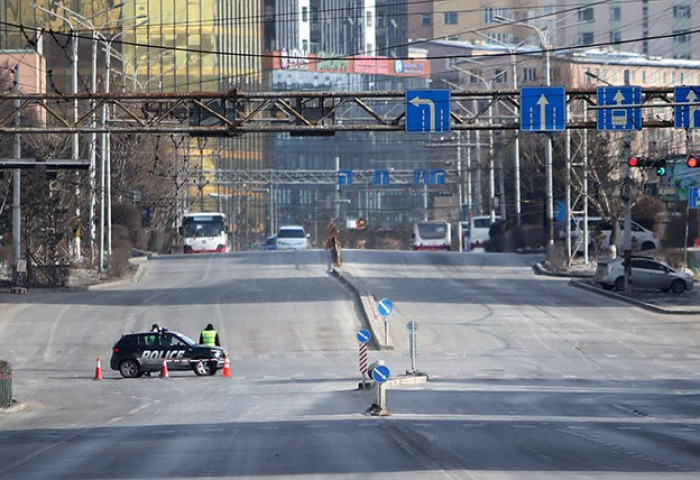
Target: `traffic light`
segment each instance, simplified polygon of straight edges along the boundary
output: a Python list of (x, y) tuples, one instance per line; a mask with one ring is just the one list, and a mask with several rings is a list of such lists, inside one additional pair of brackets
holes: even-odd
[(696, 156), (692, 155), (688, 155), (686, 162), (687, 166), (690, 168), (696, 168), (700, 166), (700, 161)]
[(629, 167), (634, 167), (641, 168), (655, 166), (655, 161), (646, 157), (638, 156), (633, 156), (628, 158), (628, 162), (627, 163)]
[(665, 175), (667, 170), (666, 167), (666, 160), (662, 159), (658, 160), (655, 160), (654, 165), (656, 173), (659, 176), (663, 176)]

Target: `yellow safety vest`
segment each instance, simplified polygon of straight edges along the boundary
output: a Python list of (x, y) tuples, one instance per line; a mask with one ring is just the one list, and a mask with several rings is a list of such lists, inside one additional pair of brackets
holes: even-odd
[(201, 332), (203, 343), (204, 345), (215, 346), (215, 339), (217, 334), (217, 330), (204, 330)]

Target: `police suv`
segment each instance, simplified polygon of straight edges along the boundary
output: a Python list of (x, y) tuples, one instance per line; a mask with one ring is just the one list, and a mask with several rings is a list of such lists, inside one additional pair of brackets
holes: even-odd
[(214, 375), (216, 371), (224, 365), (226, 354), (223, 348), (214, 346), (207, 346), (199, 344), (185, 335), (177, 332), (164, 330), (157, 332), (133, 333), (123, 335), (113, 347), (110, 363), (111, 369), (119, 371), (123, 377), (128, 378), (142, 377), (146, 372), (161, 371), (165, 359), (168, 370), (193, 370), (197, 376)]

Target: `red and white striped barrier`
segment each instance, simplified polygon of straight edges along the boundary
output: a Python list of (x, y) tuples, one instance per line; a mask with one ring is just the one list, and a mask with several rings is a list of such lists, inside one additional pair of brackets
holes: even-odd
[(368, 371), (368, 365), (367, 361), (368, 355), (368, 348), (366, 343), (359, 343), (359, 370), (363, 375), (367, 375)]

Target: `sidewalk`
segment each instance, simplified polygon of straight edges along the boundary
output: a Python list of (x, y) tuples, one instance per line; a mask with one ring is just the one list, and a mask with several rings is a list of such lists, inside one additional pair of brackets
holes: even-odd
[(557, 272), (548, 270), (545, 264), (539, 262), (533, 265), (535, 274), (570, 278), (570, 285), (579, 288), (624, 301), (657, 313), (668, 314), (700, 314), (700, 287), (696, 285), (691, 291), (680, 294), (666, 293), (654, 290), (633, 290), (628, 294), (614, 290), (606, 290), (593, 282), (592, 278), (595, 271), (595, 266), (574, 265), (566, 272)]

